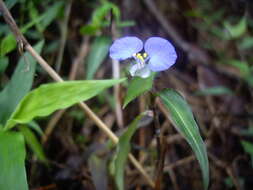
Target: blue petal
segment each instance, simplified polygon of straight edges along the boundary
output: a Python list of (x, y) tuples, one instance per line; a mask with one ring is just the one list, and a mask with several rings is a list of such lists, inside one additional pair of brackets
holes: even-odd
[(159, 37), (150, 37), (146, 42), (144, 46), (145, 51), (148, 55), (150, 59), (149, 62), (148, 66), (151, 70), (156, 72), (165, 70), (169, 68), (176, 62), (177, 56), (174, 46), (167, 40)]
[(139, 38), (135, 37), (125, 37), (118, 39), (114, 41), (114, 42), (110, 48), (110, 57), (113, 59), (120, 60), (124, 60), (131, 57), (135, 53), (137, 53), (143, 49), (143, 43)]

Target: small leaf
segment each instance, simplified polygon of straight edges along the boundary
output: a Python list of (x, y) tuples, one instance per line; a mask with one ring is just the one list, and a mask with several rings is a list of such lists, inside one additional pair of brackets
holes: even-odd
[(56, 17), (58, 14), (60, 10), (63, 6), (64, 5), (63, 1), (58, 1), (58, 2), (56, 1), (53, 5), (48, 8), (49, 9), (45, 11), (42, 16), (43, 16), (43, 19), (40, 23), (42, 30), (43, 32)]
[(118, 190), (123, 190), (124, 188), (124, 170), (128, 155), (128, 154), (130, 151), (130, 141), (131, 139), (138, 127), (138, 125), (140, 121), (145, 114), (146, 113), (143, 113), (136, 117), (135, 119), (130, 125), (127, 129), (127, 130), (124, 134), (120, 136), (119, 141), (117, 145), (117, 151), (115, 157), (114, 163), (113, 164), (114, 172), (114, 176), (116, 184)]
[(44, 153), (43, 149), (40, 143), (37, 138), (31, 130), (26, 126), (20, 126), (19, 129), (25, 138), (25, 140), (29, 147), (31, 148), (38, 158), (40, 160), (44, 162), (46, 162), (46, 157)]
[(215, 86), (217, 87), (212, 87), (203, 89), (196, 92), (195, 95), (202, 96), (211, 95), (215, 96), (222, 95), (232, 95), (233, 93), (230, 89), (223, 86)]
[[(0, 93), (0, 123), (4, 125), (22, 98), (30, 91), (33, 81), (35, 71), (36, 61), (29, 53), (25, 53), (20, 59), (18, 64), (9, 82), (5, 87)], [(35, 47), (35, 49), (38, 53), (41, 52), (44, 43), (43, 42), (39, 42)]]
[(209, 166), (206, 148), (204, 143), (200, 135), (199, 130), (197, 124), (194, 119), (193, 115), (190, 108), (186, 102), (176, 91), (168, 89), (167, 89), (158, 94), (160, 95), (159, 96), (167, 109), (168, 109), (171, 115), (170, 114), (172, 122), (173, 120), (174, 125), (179, 132), (186, 140), (189, 144), (193, 150), (199, 162), (202, 172), (202, 174), (204, 182), (204, 188), (206, 189), (208, 188), (209, 180)]
[(242, 50), (250, 50), (253, 46), (253, 38), (251, 37), (244, 37), (239, 43), (239, 48)]
[(4, 38), (3, 39), (1, 43), (0, 50), (0, 56), (3, 56), (8, 53), (14, 49), (15, 49), (16, 45), (16, 40), (13, 35), (9, 35)]
[(88, 24), (86, 25), (81, 27), (80, 30), (80, 34), (85, 35), (95, 35), (98, 30), (100, 29), (99, 26), (94, 25), (90, 24)]
[(127, 91), (126, 98), (125, 96), (124, 101), (123, 108), (125, 108), (128, 104), (129, 103), (137, 97), (147, 91), (151, 89), (152, 87), (155, 74), (154, 73), (149, 77), (147, 78), (135, 77), (131, 80), (128, 88)]
[(111, 43), (111, 39), (107, 37), (101, 36), (95, 39), (91, 47), (91, 49), (87, 59), (87, 70), (86, 75), (88, 80), (93, 79), (95, 73), (100, 65), (104, 60), (106, 57), (108, 53), (109, 47)]
[(13, 132), (0, 132), (0, 166), (1, 170), (0, 175), (0, 189), (3, 190), (28, 190), (28, 186), (26, 177), (25, 164), (25, 150), (24, 139), (21, 133)]
[(53, 83), (45, 85), (42, 85), (38, 88), (32, 91), (25, 96), (19, 104), (15, 111), (11, 116), (6, 125), (6, 130), (12, 127), (18, 123), (23, 124), (27, 123), (31, 121), (36, 117), (40, 117), (49, 115), (53, 112), (59, 109), (64, 109), (77, 103), (81, 101), (87, 100), (95, 96), (103, 90), (121, 82), (125, 81), (125, 78), (121, 79), (115, 80), (101, 80), (79, 81), (70, 81), (58, 83)]
[(246, 32), (247, 28), (247, 22), (246, 17), (243, 17), (236, 25), (232, 25), (228, 22), (225, 22), (224, 25), (226, 29), (227, 29), (232, 38), (237, 38), (241, 36)]
[(242, 139), (241, 144), (243, 147), (244, 151), (250, 155), (251, 159), (251, 164), (253, 168), (253, 144), (251, 142), (245, 141), (244, 142)]

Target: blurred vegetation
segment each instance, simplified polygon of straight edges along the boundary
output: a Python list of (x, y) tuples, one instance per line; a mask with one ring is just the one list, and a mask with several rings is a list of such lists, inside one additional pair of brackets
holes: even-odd
[[(153, 89), (173, 88), (181, 92), (190, 104), (206, 144), (210, 163), (210, 190), (251, 190), (253, 183), (253, 104), (252, 100), (253, 96), (253, 2), (249, 0), (226, 0), (222, 1), (196, 0), (167, 1), (163, 0), (114, 0), (4, 0), (21, 30), (28, 40), (58, 73), (65, 79), (101, 79), (112, 78), (113, 73), (111, 61), (108, 57), (108, 49), (113, 40), (121, 36), (137, 36), (144, 40), (151, 36), (161, 36), (173, 42), (176, 47), (179, 57), (175, 66), (171, 69), (158, 74), (154, 79)], [(120, 160), (114, 160), (117, 150), (101, 131), (75, 106), (62, 113), (58, 112), (30, 123), (21, 130), (29, 147), (26, 161), (28, 182), (30, 189), (38, 190), (49, 189), (115, 189), (120, 186), (113, 181), (113, 172), (122, 173), (113, 169), (111, 164), (117, 162), (121, 165), (126, 162), (124, 157)], [(0, 129), (23, 96), (31, 89), (52, 81), (45, 71), (28, 56), (23, 57), (17, 46), (15, 39), (2, 17), (0, 19)], [(159, 104), (156, 112), (165, 139), (167, 150), (164, 156), (163, 189), (186, 190), (202, 188), (201, 174), (197, 161), (188, 145), (171, 125)], [(132, 138), (131, 130), (127, 137), (130, 141), (133, 152), (152, 177), (158, 159), (154, 123), (147, 118), (140, 123), (141, 127)], [(127, 106), (123, 109), (124, 126), (131, 126), (133, 131), (137, 125), (133, 126), (136, 116), (146, 110), (149, 103), (154, 101), (146, 93), (134, 100), (142, 92), (132, 83), (125, 82), (121, 85), (118, 102)], [(122, 134), (123, 129), (118, 127), (115, 111), (116, 102), (111, 90), (106, 90), (88, 102), (93, 111), (117, 134)], [(125, 189), (150, 189), (147, 183), (132, 166), (128, 165), (125, 169)], [(121, 63), (121, 77), (127, 76), (127, 63)], [(133, 86), (131, 90), (137, 94), (130, 98), (125, 86)], [(5, 108), (7, 96), (13, 100)], [(28, 69), (25, 79), (19, 74)], [(152, 88), (139, 80), (137, 85), (147, 85), (147, 89)], [(79, 59), (78, 70), (73, 69)], [(126, 148), (128, 153), (129, 145), (123, 144)], [(17, 142), (24, 143), (21, 138)], [(176, 35), (170, 35), (175, 31)]]

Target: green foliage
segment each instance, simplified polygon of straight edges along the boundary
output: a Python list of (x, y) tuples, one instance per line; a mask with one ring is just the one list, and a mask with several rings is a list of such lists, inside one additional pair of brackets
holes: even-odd
[(241, 144), (243, 147), (245, 152), (249, 154), (251, 158), (251, 164), (253, 168), (253, 143), (252, 143), (248, 141), (243, 141), (242, 139)]
[(120, 19), (120, 11), (118, 7), (113, 3), (105, 1), (103, 1), (101, 5), (96, 8), (93, 12), (91, 20), (91, 23), (80, 28), (81, 35), (82, 34), (94, 35), (95, 34), (104, 27), (109, 26), (110, 23), (109, 22), (106, 18), (107, 14), (108, 16), (112, 11), (112, 14), (115, 18), (118, 23)]
[(175, 127), (186, 140), (189, 144), (194, 152), (200, 165), (202, 172), (204, 183), (204, 188), (207, 189), (209, 184), (209, 166), (206, 148), (204, 143), (199, 132), (198, 126), (194, 119), (193, 115), (189, 106), (183, 98), (176, 91), (168, 89), (167, 89), (158, 94), (160, 98), (161, 98), (163, 103), (170, 113), (170, 117), (173, 122)]
[(25, 138), (25, 140), (29, 147), (31, 148), (38, 158), (40, 160), (44, 162), (46, 162), (46, 157), (44, 153), (43, 149), (40, 143), (35, 135), (31, 129), (26, 126), (20, 126), (19, 129)]
[[(54, 20), (63, 4), (63, 2), (56, 2), (53, 6), (49, 7), (49, 9), (42, 14), (40, 16), (34, 6), (31, 10), (30, 16), (32, 17), (32, 20), (20, 29), (22, 33), (26, 33), (29, 29), (35, 25), (37, 25), (36, 26), (40, 32), (43, 32), (50, 23)], [(14, 34), (9, 34), (3, 38), (0, 43), (0, 57), (3, 56), (12, 51), (16, 48), (17, 42), (16, 44), (16, 40), (13, 35)]]
[(8, 57), (0, 57), (0, 74), (4, 73), (9, 63), (9, 61)]
[(107, 18), (107, 16), (112, 16), (115, 21), (117, 26), (120, 27), (133, 26), (135, 23), (132, 21), (121, 21), (120, 16), (121, 13), (119, 7), (115, 4), (111, 2), (106, 1), (102, 1), (100, 5), (94, 10), (92, 14), (91, 23), (81, 27), (80, 32), (81, 34), (92, 35), (96, 35), (102, 28), (107, 27), (110, 25), (110, 21)]
[[(13, 75), (10, 81), (0, 93), (0, 122), (1, 124), (5, 124), (8, 119), (22, 98), (30, 91), (33, 81), (35, 71), (36, 63), (35, 59), (28, 53), (26, 53), (21, 57)], [(41, 51), (43, 46), (43, 42), (39, 42), (35, 47), (35, 49), (39, 54)]]
[(28, 190), (28, 187), (26, 179), (25, 166), (25, 150), (24, 139), (21, 133), (13, 132), (0, 132), (0, 166), (1, 170), (0, 175), (0, 189), (3, 190)]
[(228, 31), (232, 39), (238, 38), (245, 34), (245, 33), (247, 30), (247, 22), (246, 17), (243, 17), (237, 24), (233, 25), (232, 26), (229, 22), (225, 21), (224, 24), (225, 27)]
[(101, 37), (96, 37), (93, 43), (92, 43), (90, 52), (87, 59), (87, 68), (86, 77), (88, 80), (93, 79), (95, 73), (99, 67), (106, 57), (108, 53), (109, 47), (111, 43), (111, 39), (107, 37), (103, 36), (99, 36)]
[(30, 1), (28, 5), (29, 9), (29, 15), (31, 19), (32, 22), (34, 22), (36, 27), (38, 31), (42, 33), (52, 22), (57, 16), (61, 8), (62, 9), (63, 7), (63, 1), (57, 1), (46, 10), (43, 14), (43, 19), (40, 21), (37, 20), (38, 16), (39, 18), (39, 13), (37, 9), (32, 1)]
[(243, 79), (251, 86), (253, 86), (253, 66), (251, 66), (248, 62), (244, 61), (236, 60), (230, 60), (228, 61), (227, 62), (227, 63), (237, 68), (238, 69), (239, 69), (242, 80)]
[(152, 87), (155, 74), (154, 73), (149, 77), (147, 78), (135, 77), (131, 80), (129, 86), (127, 90), (127, 93), (124, 99), (123, 109), (124, 108), (129, 104), (127, 103), (129, 103), (137, 97), (145, 92), (149, 91)]
[(214, 96), (223, 95), (232, 95), (233, 93), (234, 92), (230, 90), (230, 89), (223, 86), (215, 86), (217, 87), (212, 87), (203, 89), (196, 92), (195, 95), (202, 96), (210, 95)]
[(124, 170), (128, 155), (128, 154), (130, 151), (130, 141), (131, 139), (138, 127), (138, 124), (144, 115), (145, 114), (139, 114), (141, 115), (137, 116), (127, 129), (127, 131), (122, 134), (119, 139), (119, 141), (117, 145), (117, 150), (114, 161), (113, 162), (114, 174), (113, 174), (115, 179), (116, 185), (118, 190), (124, 190)]
[(7, 122), (5, 129), (11, 128), (17, 124), (23, 124), (27, 123), (31, 121), (36, 117), (40, 117), (49, 115), (53, 112), (59, 109), (63, 109), (68, 107), (81, 101), (87, 100), (95, 96), (103, 90), (121, 82), (125, 81), (125, 78), (121, 79), (115, 80), (101, 80), (79, 81), (71, 81), (58, 83), (54, 83), (43, 85), (27, 94), (22, 100), (17, 107), (15, 111)]

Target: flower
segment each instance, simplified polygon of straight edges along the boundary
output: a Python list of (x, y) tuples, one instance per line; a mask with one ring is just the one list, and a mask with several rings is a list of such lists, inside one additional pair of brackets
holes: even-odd
[(151, 71), (155, 72), (167, 70), (176, 62), (177, 56), (174, 46), (167, 40), (163, 38), (159, 37), (152, 37), (148, 38), (144, 45), (145, 53), (139, 53), (143, 48), (143, 42), (139, 38), (132, 36), (126, 36), (128, 37), (123, 37), (116, 40), (114, 42), (111, 46), (109, 52), (111, 58), (119, 61), (128, 59), (129, 58), (134, 58), (137, 63), (132, 65), (129, 71), (132, 76), (139, 76), (143, 78), (147, 78), (151, 73)]

